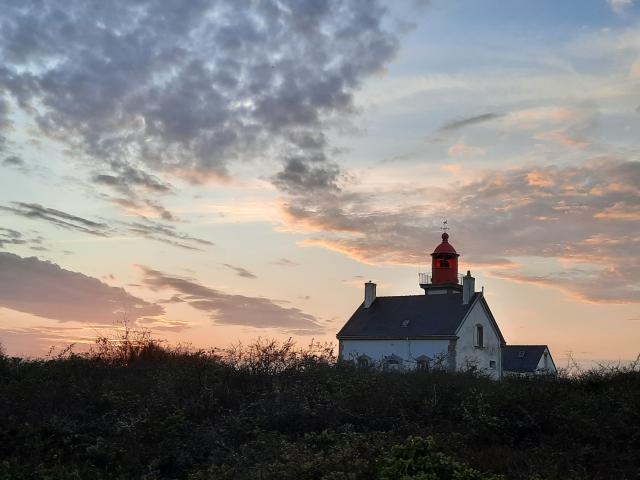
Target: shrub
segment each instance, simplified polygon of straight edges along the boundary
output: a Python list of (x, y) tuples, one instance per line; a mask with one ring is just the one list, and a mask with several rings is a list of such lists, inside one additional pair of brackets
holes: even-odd
[(504, 477), (480, 473), (480, 472), (454, 460), (437, 449), (433, 438), (410, 437), (404, 443), (394, 446), (382, 465), (380, 480), (500, 480)]
[(195, 350), (182, 346), (173, 347), (152, 338), (148, 333), (121, 329), (116, 334), (100, 337), (90, 352), (78, 354), (68, 350), (44, 360), (0, 359), (0, 479), (54, 478), (237, 479), (349, 479), (353, 480), (455, 478), (497, 479), (484, 471), (510, 479), (581, 480), (589, 478), (627, 480), (638, 478), (640, 458), (640, 373), (638, 365), (594, 370), (560, 378), (512, 378), (497, 382), (470, 373), (412, 372), (401, 374), (360, 369), (336, 361), (331, 345), (313, 344), (307, 348), (266, 340), (222, 350)]

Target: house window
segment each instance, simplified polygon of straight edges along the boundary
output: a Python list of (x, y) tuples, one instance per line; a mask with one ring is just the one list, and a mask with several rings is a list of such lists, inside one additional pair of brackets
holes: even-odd
[(496, 362), (492, 360), (489, 363), (489, 365), (491, 369), (495, 369), (496, 367)]
[(401, 326), (402, 327), (408, 327), (410, 323), (410, 319), (406, 319), (402, 321)]
[(361, 368), (366, 368), (370, 366), (370, 362), (368, 357), (364, 356), (362, 356), (357, 359), (357, 366)]
[(482, 325), (476, 325), (475, 334), (475, 347), (480, 348), (484, 348), (483, 329)]
[(429, 361), (426, 359), (421, 359), (417, 361), (417, 365), (416, 367), (418, 371), (429, 371)]
[(524, 350), (520, 350), (518, 353), (518, 358), (524, 358), (525, 354), (525, 351)]
[(398, 356), (393, 355), (384, 359), (384, 368), (387, 370), (399, 370), (401, 367), (401, 360)]

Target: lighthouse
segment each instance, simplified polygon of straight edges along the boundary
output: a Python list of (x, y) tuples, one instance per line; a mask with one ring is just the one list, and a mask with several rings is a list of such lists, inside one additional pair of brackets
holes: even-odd
[(484, 295), (484, 288), (475, 292), (475, 280), (468, 269), (464, 277), (458, 274), (458, 253), (451, 243), (445, 220), (442, 228), (441, 241), (431, 253), (431, 272), (419, 273), (419, 284), (426, 294), (390, 296), (378, 296), (375, 282), (368, 281), (364, 286), (364, 298), (336, 336), (339, 342), (339, 357), (341, 361), (351, 362), (358, 367), (398, 371), (419, 370), (480, 371), (497, 380), (505, 374), (522, 375), (555, 375), (556, 369), (547, 345), (507, 345)]
[(431, 255), (431, 273), (419, 273), (419, 279), (420, 287), (424, 289), (426, 294), (435, 294), (458, 293), (462, 291), (463, 286), (462, 278), (458, 273), (458, 259), (459, 255), (451, 243), (449, 243), (449, 234), (445, 231), (441, 236), (442, 241), (436, 247)]

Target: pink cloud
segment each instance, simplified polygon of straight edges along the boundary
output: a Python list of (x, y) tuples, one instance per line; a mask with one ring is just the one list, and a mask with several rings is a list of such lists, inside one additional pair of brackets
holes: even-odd
[[(640, 275), (640, 241), (637, 234), (640, 206), (640, 193), (633, 189), (640, 183), (640, 163), (598, 157), (576, 166), (523, 167), (498, 171), (489, 171), (471, 181), (453, 183), (434, 192), (419, 188), (413, 197), (402, 187), (407, 201), (401, 204), (393, 201), (398, 196), (393, 192), (344, 192), (327, 195), (300, 196), (283, 205), (284, 220), (289, 229), (311, 235), (303, 243), (337, 251), (364, 263), (418, 265), (428, 262), (428, 255), (438, 234), (441, 217), (448, 217), (457, 249), (473, 258), (497, 258), (511, 260), (517, 257), (556, 259), (555, 267), (550, 263), (548, 275), (534, 276), (509, 264), (510, 278), (556, 286), (578, 298), (607, 302), (640, 302), (640, 295), (634, 285)], [(571, 282), (563, 276), (566, 262), (588, 264), (590, 269), (571, 268)], [(625, 238), (624, 248), (603, 240), (603, 235), (610, 239)], [(483, 268), (503, 267), (499, 264)]]
[(589, 146), (591, 142), (585, 139), (570, 135), (563, 129), (551, 130), (553, 131), (539, 132), (533, 135), (533, 139), (537, 140), (554, 143), (571, 148), (578, 149), (583, 149)]
[(72, 321), (95, 324), (114, 324), (126, 316), (128, 320), (134, 322), (139, 318), (160, 316), (164, 314), (164, 307), (133, 296), (122, 288), (112, 287), (95, 278), (76, 272), (64, 269), (56, 264), (33, 257), (25, 258), (9, 253), (0, 253), (0, 306), (26, 313), (63, 322)]

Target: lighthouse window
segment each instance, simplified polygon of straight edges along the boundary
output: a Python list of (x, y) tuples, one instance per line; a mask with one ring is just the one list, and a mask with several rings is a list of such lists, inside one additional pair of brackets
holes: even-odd
[(483, 329), (482, 325), (476, 325), (475, 340), (475, 346), (478, 348), (483, 348), (484, 344), (483, 333)]
[(442, 268), (449, 268), (449, 261), (444, 259), (440, 262), (441, 269)]

